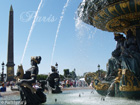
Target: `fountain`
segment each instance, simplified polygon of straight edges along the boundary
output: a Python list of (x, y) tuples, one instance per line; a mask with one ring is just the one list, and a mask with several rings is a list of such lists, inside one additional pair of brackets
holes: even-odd
[[(94, 87), (99, 94), (103, 95), (107, 95), (107, 92), (112, 83), (114, 85), (111, 91), (116, 94), (112, 96), (119, 97), (125, 97), (133, 99), (139, 99), (140, 89), (140, 59), (140, 21), (140, 0), (83, 0), (83, 2), (79, 5), (77, 15), (78, 13), (78, 18), (79, 18), (84, 22), (95, 27), (104, 31), (113, 32), (114, 32), (114, 38), (117, 42), (117, 46), (116, 48), (112, 53), (112, 57), (109, 59), (107, 67), (107, 75), (104, 81), (99, 79), (98, 76), (97, 76), (93, 78), (94, 82)], [(127, 36), (124, 37), (123, 33)]]

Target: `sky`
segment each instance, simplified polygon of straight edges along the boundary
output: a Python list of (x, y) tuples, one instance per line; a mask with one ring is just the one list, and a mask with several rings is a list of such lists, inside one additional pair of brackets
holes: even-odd
[[(41, 56), (42, 58), (41, 63), (37, 66), (39, 66), (39, 74), (47, 74), (51, 72), (50, 68), (51, 66), (51, 59), (54, 66), (57, 61), (58, 65), (59, 74), (63, 74), (63, 69), (69, 69), (71, 72), (75, 67), (77, 75), (82, 75), (86, 72), (95, 72), (97, 69), (97, 65), (100, 64), (102, 70), (106, 70), (106, 65), (110, 57), (111, 59), (111, 52), (115, 49), (116, 43), (114, 39), (113, 33), (100, 30), (93, 27), (82, 22), (78, 22), (77, 26), (76, 19), (76, 12), (78, 7), (82, 0), (69, 0), (68, 6), (65, 9), (63, 17), (58, 31), (55, 48), (53, 56), (53, 61), (52, 59), (52, 55), (56, 34), (64, 6), (68, 0), (42, 0), (43, 1), (39, 11), (38, 16), (33, 28), (27, 48), (25, 54), (22, 64), (25, 71), (31, 67), (30, 62), (31, 56)], [(0, 41), (0, 63), (4, 62), (6, 65), (7, 61), (8, 32), (9, 14), (10, 6), (13, 5), (14, 15), (14, 53), (15, 73), (16, 73), (18, 65), (20, 65), (24, 50), (25, 46), (34, 18), (35, 13), (37, 10), (41, 0), (2, 0), (0, 2)], [(5, 74), (6, 72), (6, 66), (5, 68)], [(0, 70), (1, 73), (1, 67)]]

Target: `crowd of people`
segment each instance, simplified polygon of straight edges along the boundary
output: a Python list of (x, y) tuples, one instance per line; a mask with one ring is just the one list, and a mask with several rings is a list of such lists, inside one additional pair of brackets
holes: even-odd
[(69, 87), (85, 87), (89, 85), (84, 81), (78, 80), (63, 80), (65, 81), (61, 81), (60, 84), (62, 87), (62, 88)]
[[(87, 87), (88, 85), (85, 81), (77, 80), (70, 80), (66, 79), (68, 80), (60, 81), (60, 87), (64, 88), (75, 87)], [(0, 92), (6, 92), (6, 90), (9, 86), (11, 88), (15, 86), (16, 86), (16, 82), (14, 81), (7, 81), (9, 82), (4, 82), (0, 84)], [(37, 83), (32, 86), (34, 87), (39, 87), (40, 85), (38, 82)]]

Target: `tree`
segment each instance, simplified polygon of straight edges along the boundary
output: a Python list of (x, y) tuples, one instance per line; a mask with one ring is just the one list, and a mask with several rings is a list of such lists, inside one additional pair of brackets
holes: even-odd
[(64, 70), (64, 75), (66, 78), (70, 75), (69, 70), (70, 69), (64, 69), (63, 72)]
[(75, 71), (72, 71), (71, 73), (71, 77), (73, 80), (77, 77)]
[(64, 75), (61, 75), (60, 73), (59, 78), (60, 76), (60, 81), (63, 81), (65, 79)]
[(89, 72), (84, 72), (86, 73), (83, 73), (84, 78), (85, 76), (85, 75)]
[(101, 70), (97, 70), (96, 72), (98, 76), (101, 76), (101, 78), (104, 78), (107, 72), (102, 69)]
[(39, 74), (41, 75), (37, 75), (37, 80), (46, 80), (48, 76), (48, 75)]

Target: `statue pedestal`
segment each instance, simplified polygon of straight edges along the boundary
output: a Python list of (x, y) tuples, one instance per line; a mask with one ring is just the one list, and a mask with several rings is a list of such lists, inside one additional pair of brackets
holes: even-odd
[(60, 87), (56, 87), (54, 91), (52, 88), (52, 93), (62, 93), (61, 88)]

